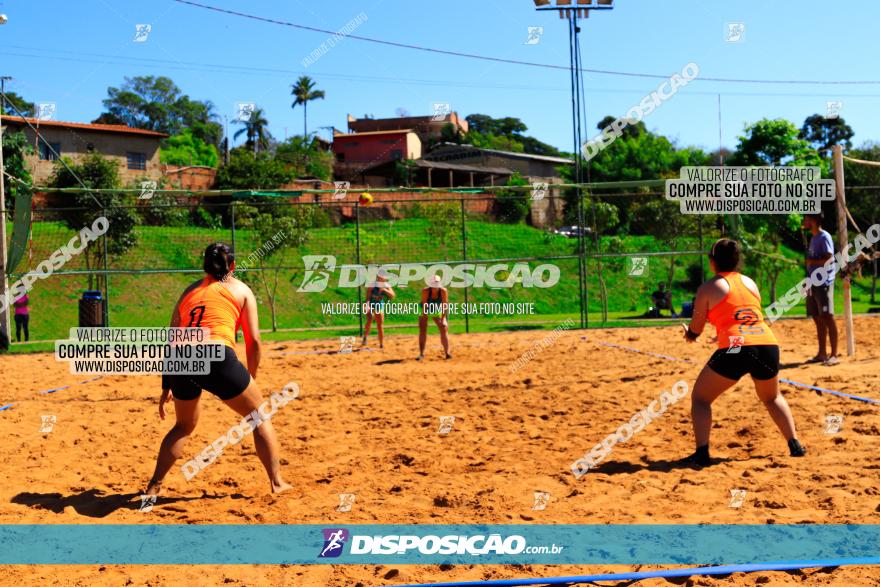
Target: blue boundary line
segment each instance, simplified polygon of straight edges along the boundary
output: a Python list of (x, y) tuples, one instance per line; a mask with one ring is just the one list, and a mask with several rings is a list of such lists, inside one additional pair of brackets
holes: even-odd
[[(598, 344), (609, 347), (636, 353), (643, 354), (677, 362), (684, 362), (692, 364), (698, 364), (694, 361), (689, 359), (684, 359), (662, 354), (655, 353), (621, 345), (599, 341), (594, 341)], [(587, 340), (587, 337), (582, 337), (582, 339)]]
[(822, 568), (855, 565), (880, 565), (880, 558), (866, 558), (862, 559), (838, 559), (811, 561), (797, 561), (774, 563), (730, 565), (649, 571), (559, 577), (497, 580), (398, 585), (397, 587), (474, 587), (548, 585), (584, 584), (599, 581), (622, 580), (640, 581), (651, 578), (677, 578), (698, 575), (722, 575), (740, 572), (748, 573), (752, 572), (796, 570), (807, 568)]
[(813, 390), (821, 393), (825, 393), (877, 405), (880, 405), (880, 400), (855, 395), (811, 385), (801, 383), (788, 379), (780, 378), (780, 382), (786, 383), (793, 386)]
[[(81, 385), (89, 383), (104, 378), (103, 374), (90, 379), (55, 388), (52, 389), (39, 391), (35, 393), (44, 395), (54, 393), (77, 385)], [(9, 410), (20, 402), (13, 402), (0, 407), (0, 411)]]
[(68, 388), (72, 386), (70, 385), (66, 385), (64, 386), (52, 389), (41, 391), (37, 393), (44, 394), (48, 394), (63, 390)]
[(84, 381), (83, 381), (60, 387), (48, 390), (41, 391), (37, 393), (44, 394), (48, 394), (63, 390), (72, 387), (72, 386), (85, 384), (104, 378), (100, 375)]
[[(872, 404), (880, 405), (880, 400), (856, 395), (802, 383), (786, 378), (779, 378), (780, 383), (785, 383), (800, 388), (808, 389), (819, 392)], [(608, 347), (674, 361), (696, 364), (695, 361), (655, 353), (621, 345), (599, 341), (592, 341), (597, 344)], [(588, 340), (587, 337), (582, 337), (583, 340)]]

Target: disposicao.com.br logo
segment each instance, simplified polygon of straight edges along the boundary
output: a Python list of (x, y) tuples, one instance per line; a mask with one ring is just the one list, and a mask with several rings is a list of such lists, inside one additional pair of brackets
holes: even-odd
[[(297, 291), (310, 293), (323, 292), (330, 286), (334, 276), (339, 275), (335, 287), (353, 288), (376, 285), (405, 287), (412, 282), (425, 282), (434, 275), (439, 276), (442, 287), (462, 288), (481, 287), (510, 288), (515, 286), (545, 288), (553, 287), (558, 283), (561, 273), (559, 267), (553, 264), (541, 264), (532, 269), (526, 262), (482, 264), (473, 263), (447, 264), (388, 264), (376, 266), (352, 265), (337, 265), (335, 256), (330, 255), (309, 255), (303, 257), (305, 272), (303, 280)], [(385, 281), (379, 282), (378, 277), (384, 277)]]
[(470, 555), (474, 556), (491, 555), (550, 554), (560, 554), (565, 547), (554, 544), (541, 546), (528, 546), (525, 537), (516, 534), (507, 536), (495, 533), (487, 535), (482, 534), (470, 535), (421, 535), (350, 535), (346, 529), (322, 529), (324, 539), (322, 549), (317, 558), (339, 557), (343, 552), (345, 543), (350, 540), (349, 554), (354, 555)]

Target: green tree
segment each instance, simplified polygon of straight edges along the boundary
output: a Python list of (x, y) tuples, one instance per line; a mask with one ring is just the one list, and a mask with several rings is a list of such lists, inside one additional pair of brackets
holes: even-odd
[(197, 101), (182, 93), (181, 89), (169, 78), (164, 76), (139, 76), (132, 78), (127, 77), (120, 88), (108, 87), (108, 97), (103, 102), (106, 112), (101, 114), (97, 120), (104, 123), (115, 124), (122, 123), (137, 128), (141, 128), (174, 135), (180, 134), (186, 129), (190, 129), (194, 136), (210, 144), (219, 145), (223, 132), (210, 101)]
[(178, 134), (187, 129), (197, 138), (208, 144), (219, 147), (224, 135), (223, 129), (218, 120), (214, 104), (208, 100), (203, 101), (191, 99), (187, 96), (182, 96), (175, 106), (175, 110), (181, 121), (181, 127), (168, 134)]
[(15, 92), (7, 92), (5, 95), (5, 103), (0, 105), (0, 109), (3, 115), (21, 116), (30, 117), (34, 116), (35, 110), (35, 104), (26, 100)]
[[(69, 206), (60, 212), (63, 221), (70, 230), (79, 231), (86, 226), (91, 226), (98, 217), (105, 216), (108, 221), (108, 231), (104, 236), (108, 257), (115, 257), (121, 255), (137, 244), (137, 238), (134, 229), (138, 222), (138, 216), (131, 207), (131, 197), (117, 192), (90, 192), (76, 192), (66, 196), (70, 202)], [(50, 185), (59, 188), (73, 188), (116, 189), (120, 187), (117, 162), (92, 152), (77, 163), (67, 158), (56, 163)], [(89, 242), (83, 254), (87, 270), (100, 269), (105, 260), (103, 239)], [(96, 284), (101, 289), (105, 283), (105, 276), (95, 279), (95, 274), (89, 273), (88, 282), (90, 290)]]
[(528, 130), (528, 127), (518, 118), (508, 117), (496, 119), (487, 115), (479, 114), (474, 114), (466, 117), (470, 130), (486, 134), (495, 134), (507, 136), (518, 135)]
[(9, 132), (8, 127), (2, 135), (2, 145), (5, 173), (15, 179), (6, 181), (6, 206), (9, 211), (13, 209), (16, 195), (22, 190), (29, 190), (32, 183), (32, 178), (25, 163), (25, 156), (33, 152), (32, 146), (28, 143), (26, 135), (22, 132)]
[(328, 182), (332, 178), (334, 158), (332, 154), (320, 148), (319, 142), (315, 137), (297, 136), (292, 136), (275, 148), (275, 158), (289, 167), (297, 177), (315, 177)]
[(550, 156), (563, 156), (561, 152), (554, 147), (535, 138), (524, 134), (529, 128), (518, 118), (512, 117), (496, 118), (483, 114), (473, 114), (466, 117), (469, 128), (468, 133), (463, 136), (461, 140), (466, 143), (485, 148)]
[[(530, 191), (525, 189), (519, 189), (517, 190), (498, 190), (496, 197), (496, 208), (498, 212), (498, 217), (501, 222), (514, 224), (522, 222), (528, 216), (530, 209)], [(529, 186), (528, 182), (516, 171), (508, 180), (506, 185), (514, 187)]]
[(209, 144), (193, 135), (192, 130), (185, 130), (182, 134), (173, 136), (164, 140), (160, 150), (160, 160), (163, 164), (184, 166), (195, 165), (217, 167), (219, 156), (216, 146)]
[(445, 258), (448, 258), (448, 245), (461, 234), (461, 210), (460, 203), (455, 201), (438, 201), (425, 204), (423, 208), (424, 216), (429, 222), (427, 232), (434, 242), (438, 242), (442, 248)]
[(246, 136), (245, 146), (256, 154), (261, 149), (264, 151), (268, 148), (271, 137), (268, 130), (268, 121), (262, 108), (255, 108), (250, 114), (249, 118), (245, 120), (237, 119), (233, 122), (244, 126), (233, 134), (234, 138), (237, 139), (242, 135)]
[[(664, 136), (650, 132), (642, 122), (626, 128), (616, 140), (595, 155), (589, 162), (591, 181), (598, 182), (627, 181), (670, 178), (677, 177), (682, 166), (696, 166), (709, 164), (709, 156), (700, 149), (689, 147), (681, 148)], [(645, 205), (645, 196), (614, 197), (612, 205), (618, 208), (617, 233), (649, 234), (648, 228), (635, 221), (639, 209)], [(575, 190), (569, 189), (564, 191), (566, 222), (576, 224), (578, 217)], [(574, 183), (574, 170), (572, 166), (562, 166), (559, 173), (567, 183)], [(609, 116), (601, 120), (596, 128), (601, 130), (615, 119)], [(590, 206), (585, 204), (585, 219), (589, 222), (591, 218)], [(640, 191), (627, 188), (626, 194)]]
[(645, 128), (643, 122), (623, 130), (623, 134), (590, 160), (591, 181), (624, 181), (669, 178), (678, 176), (681, 166), (708, 165), (708, 157), (702, 150), (694, 148), (678, 148), (674, 143), (664, 136), (650, 132)]
[(92, 120), (92, 124), (122, 125), (125, 125), (127, 122), (120, 117), (114, 114), (107, 112), (102, 112), (96, 119)]
[[(314, 226), (317, 207), (312, 205), (292, 204), (288, 202), (267, 202), (250, 199), (247, 203), (238, 207), (236, 213), (237, 222), (242, 228), (253, 230), (261, 246), (248, 257), (237, 261), (236, 273), (239, 278), (260, 285), (265, 294), (270, 308), (272, 328), (273, 333), (277, 329), (276, 305), (280, 272), (284, 263), (278, 260), (282, 252), (300, 247), (307, 242), (310, 228)], [(240, 269), (253, 269), (255, 265), (259, 269), (252, 275), (248, 272), (237, 274)]]
[[(745, 134), (739, 137), (737, 148), (728, 160), (729, 165), (752, 166), (819, 166), (824, 177), (829, 175), (829, 162), (822, 159), (814, 147), (806, 140), (800, 138), (800, 132), (794, 124), (782, 118), (771, 120), (766, 118), (745, 127)], [(797, 216), (781, 221), (771, 215), (742, 216), (736, 215), (729, 218), (733, 237), (741, 241), (746, 252), (752, 251), (755, 260), (753, 265), (766, 279), (773, 294), (780, 272), (786, 267), (781, 255), (781, 245), (785, 236), (798, 234)]]
[(799, 266), (800, 262), (785, 258), (781, 253), (784, 234), (796, 234), (799, 230), (801, 219), (799, 215), (793, 215), (777, 216), (750, 215), (741, 217), (739, 222), (733, 223), (731, 236), (740, 242), (748, 268), (752, 270), (758, 282), (766, 285), (770, 300), (777, 299), (777, 286), (779, 277), (783, 271)]
[(307, 108), (308, 102), (325, 98), (325, 92), (322, 90), (315, 90), (316, 84), (309, 76), (301, 76), (296, 83), (292, 85), (291, 95), (295, 96), (295, 101), (290, 105), (293, 110), (297, 105), (302, 105), (304, 114), (304, 136), (308, 136), (307, 123)]
[(394, 177), (395, 185), (410, 187), (412, 184), (413, 178), (417, 170), (415, 160), (411, 159), (395, 160)]
[(441, 142), (460, 144), (463, 143), (464, 135), (457, 126), (447, 122), (441, 129), (440, 143)]
[(249, 151), (239, 149), (232, 151), (229, 163), (219, 168), (215, 179), (215, 189), (238, 189), (242, 190), (265, 189), (275, 189), (289, 182), (294, 178), (294, 174), (281, 162), (264, 153), (255, 155)]
[(601, 235), (610, 233), (619, 223), (619, 209), (614, 204), (602, 201), (597, 198), (585, 199), (584, 208), (584, 217), (586, 222), (593, 231)]
[(479, 148), (506, 151), (520, 153), (525, 152), (524, 147), (521, 143), (510, 137), (488, 133), (482, 133), (474, 131), (469, 131), (463, 138), (463, 142), (467, 143)]
[(822, 161), (817, 151), (806, 140), (799, 138), (799, 131), (793, 123), (784, 119), (771, 120), (766, 118), (746, 127), (745, 134), (739, 137), (737, 148), (728, 162), (730, 165), (747, 166), (779, 166), (783, 165), (804, 166), (818, 166), (823, 168), (823, 175), (827, 174), (828, 164)]
[(807, 118), (801, 128), (798, 137), (806, 141), (825, 158), (830, 158), (832, 146), (840, 144), (846, 149), (851, 149), (851, 140), (854, 135), (853, 129), (840, 117), (830, 119), (815, 113)]
[[(638, 208), (634, 220), (660, 243), (671, 252), (681, 249), (683, 239), (689, 236), (692, 237), (697, 234), (699, 218), (695, 215), (680, 214), (678, 203), (659, 198), (651, 200)], [(667, 281), (667, 289), (671, 291), (673, 286), (676, 256), (670, 254)]]

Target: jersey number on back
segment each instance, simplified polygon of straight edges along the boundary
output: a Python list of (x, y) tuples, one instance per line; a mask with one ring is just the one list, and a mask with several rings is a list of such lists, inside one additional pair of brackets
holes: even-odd
[(765, 330), (762, 326), (758, 325), (760, 320), (758, 313), (754, 310), (750, 308), (745, 308), (737, 311), (734, 315), (734, 319), (740, 322), (738, 330), (744, 334), (759, 335), (764, 334)]
[(190, 312), (190, 321), (187, 327), (200, 327), (206, 307), (204, 306), (195, 306)]

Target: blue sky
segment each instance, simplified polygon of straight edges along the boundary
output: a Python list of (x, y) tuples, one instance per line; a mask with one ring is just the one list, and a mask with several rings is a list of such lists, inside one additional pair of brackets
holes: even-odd
[[(290, 84), (302, 73), (313, 77), (328, 98), (309, 104), (309, 130), (332, 125), (344, 130), (347, 114), (389, 117), (400, 107), (414, 114), (428, 114), (434, 102), (448, 103), (462, 115), (477, 113), (521, 118), (535, 137), (571, 151), (568, 72), (448, 56), (345, 39), (308, 68), (301, 63), (328, 35), (213, 12), (167, 0), (78, 0), (74, 2), (2, 0), (0, 9), (10, 20), (0, 28), (0, 73), (15, 78), (6, 87), (32, 101), (57, 103), (56, 120), (90, 121), (100, 113), (108, 86), (119, 86), (126, 75), (168, 75), (192, 98), (212, 100), (219, 114), (234, 116), (237, 102), (254, 102), (265, 109), (275, 138), (302, 132), (302, 111), (291, 111)], [(814, 0), (740, 0), (725, 3), (702, 0), (616, 0), (614, 11), (593, 12), (582, 28), (584, 68), (671, 75), (689, 62), (698, 63), (702, 77), (774, 80), (880, 80), (880, 71), (872, 62), (880, 50), (880, 1), (831, 2)], [(567, 25), (553, 13), (537, 13), (531, 0), (452, 0), (442, 3), (390, 0), (347, 1), (199, 0), (204, 4), (324, 29), (338, 30), (362, 13), (367, 17), (354, 34), (427, 47), (549, 64), (568, 65)], [(785, 117), (799, 125), (808, 114), (824, 112), (828, 100), (842, 100), (842, 115), (856, 132), (855, 143), (880, 139), (880, 118), (876, 114), (880, 84), (842, 85), (693, 82), (649, 116), (647, 126), (684, 144), (714, 150), (719, 144), (718, 97), (721, 93), (723, 145), (733, 147), (745, 124), (766, 117)], [(590, 136), (598, 120), (607, 114), (620, 115), (657, 87), (660, 80), (587, 74), (586, 91)], [(725, 27), (728, 22), (742, 22), (746, 29), (741, 43), (725, 42)], [(544, 35), (538, 45), (525, 45), (528, 26), (544, 26)], [(136, 23), (153, 26), (145, 43), (134, 43)]]

